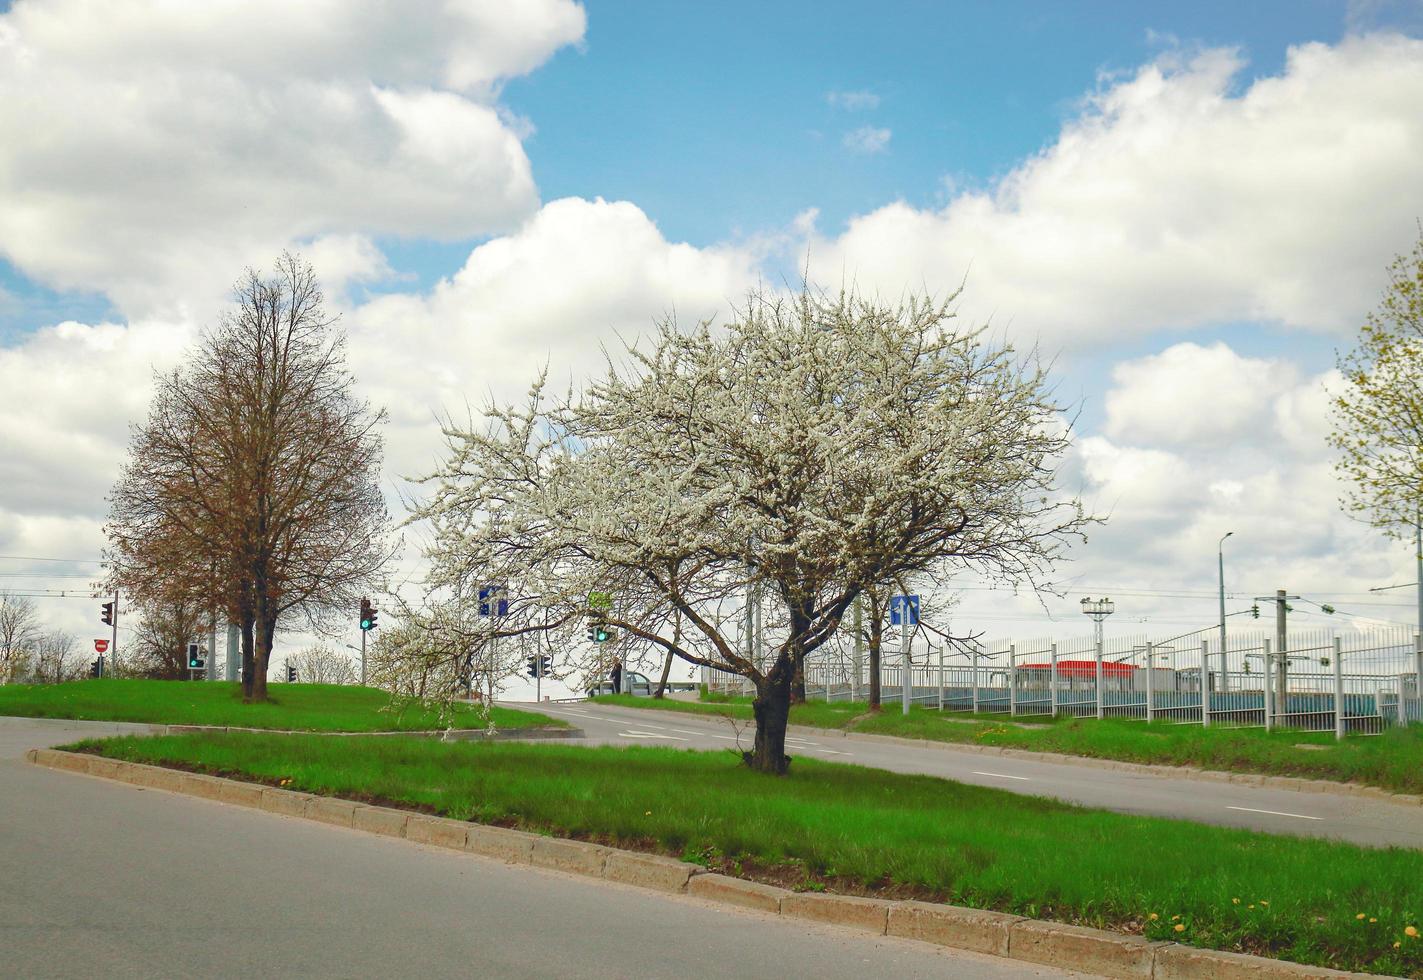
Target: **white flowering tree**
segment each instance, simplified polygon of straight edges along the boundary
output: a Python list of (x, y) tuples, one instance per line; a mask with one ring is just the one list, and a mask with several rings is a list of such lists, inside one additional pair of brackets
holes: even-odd
[[(524, 405), (492, 409), (484, 427), (447, 425), (450, 458), (423, 482), (429, 491), (411, 516), (430, 525), (431, 588), (449, 600), (492, 582), (505, 584), (511, 608), (485, 636), (545, 635), (565, 671), (589, 670), (595, 654), (582, 635), (591, 621), (604, 620), (626, 641), (670, 652), (682, 661), (743, 675), (754, 684), (755, 742), (744, 760), (756, 770), (784, 774), (790, 762), (783, 748), (794, 679), (806, 656), (833, 637), (856, 595), (877, 583), (902, 580), (948, 563), (1016, 581), (1032, 581), (1089, 522), (1078, 503), (1057, 493), (1054, 469), (1070, 438), (1038, 367), (987, 341), (982, 330), (957, 330), (950, 302), (913, 297), (891, 306), (846, 293), (828, 297), (808, 290), (792, 297), (755, 293), (726, 326), (681, 331), (671, 319), (661, 323), (647, 345), (633, 345), (584, 391), (551, 400), (540, 377)], [(773, 604), (783, 627), (758, 663), (739, 645), (736, 607), (752, 587)], [(611, 610), (590, 605), (590, 593), (612, 594)]]

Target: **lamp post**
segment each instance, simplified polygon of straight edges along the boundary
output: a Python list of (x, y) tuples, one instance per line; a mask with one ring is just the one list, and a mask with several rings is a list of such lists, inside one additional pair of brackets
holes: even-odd
[[(1232, 530), (1222, 536), (1218, 543), (1219, 604), (1219, 623), (1221, 666), (1220, 690), (1224, 691), (1228, 690), (1228, 665), (1227, 661), (1225, 596), (1223, 570), (1223, 544), (1226, 539), (1234, 534)], [(1202, 677), (1202, 691), (1206, 691), (1208, 684), (1208, 678)]]

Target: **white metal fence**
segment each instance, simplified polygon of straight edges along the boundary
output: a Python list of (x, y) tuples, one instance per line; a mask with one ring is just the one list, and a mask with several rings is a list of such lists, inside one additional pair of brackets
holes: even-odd
[[(1163, 640), (1142, 636), (1110, 636), (1099, 651), (1091, 638), (1003, 641), (972, 645), (969, 649), (918, 646), (911, 651), (910, 693), (913, 703), (947, 710), (1025, 716), (1125, 717), (1148, 721), (1210, 725), (1257, 726), (1350, 734), (1378, 734), (1390, 726), (1423, 723), (1423, 642), (1408, 629), (1369, 631), (1290, 631), (1281, 651), (1271, 631), (1242, 631), (1231, 634), (1223, 653), (1217, 636), (1201, 634)], [(868, 695), (867, 655), (858, 667), (843, 651), (827, 652), (806, 663), (807, 697), (830, 700), (865, 700)], [(881, 696), (886, 705), (902, 700), (905, 671), (897, 648), (882, 652)], [(719, 693), (751, 694), (755, 691), (739, 676), (704, 668), (701, 681)]]

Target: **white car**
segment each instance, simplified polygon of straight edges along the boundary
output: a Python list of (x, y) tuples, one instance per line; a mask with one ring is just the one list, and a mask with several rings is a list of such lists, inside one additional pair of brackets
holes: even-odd
[[(585, 693), (590, 698), (595, 696), (616, 693), (629, 693), (635, 696), (652, 696), (656, 689), (656, 683), (651, 681), (646, 675), (635, 672), (623, 674), (623, 692), (614, 692), (611, 680), (605, 680), (595, 689), (590, 688)], [(698, 683), (690, 681), (675, 681), (669, 680), (665, 687), (666, 692), (697, 691)]]

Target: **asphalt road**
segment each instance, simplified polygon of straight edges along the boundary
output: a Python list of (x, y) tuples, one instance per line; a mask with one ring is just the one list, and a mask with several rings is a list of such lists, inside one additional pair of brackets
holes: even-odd
[(860, 980), (871, 976), (980, 978), (1067, 977), (1075, 974), (885, 937), (877, 937), (499, 862), (204, 800), (35, 767), (22, 760), (24, 750), (143, 726), (2, 720), (0, 732), (0, 973), (7, 977), (355, 977), (646, 978), (806, 976)]
[[(1262, 788), (1183, 777), (1152, 776), (1050, 761), (1026, 760), (958, 750), (951, 746), (915, 747), (868, 739), (792, 732), (787, 753), (902, 772), (933, 775), (1030, 795), (1042, 795), (1126, 813), (1170, 817), (1276, 833), (1339, 839), (1365, 845), (1423, 848), (1423, 807), (1365, 798)], [(553, 704), (510, 705), (526, 707), (566, 720), (586, 731), (589, 742), (601, 744), (650, 744), (705, 749), (750, 747), (752, 730), (744, 724), (741, 733), (727, 720), (661, 710), (625, 708), (589, 703)]]

